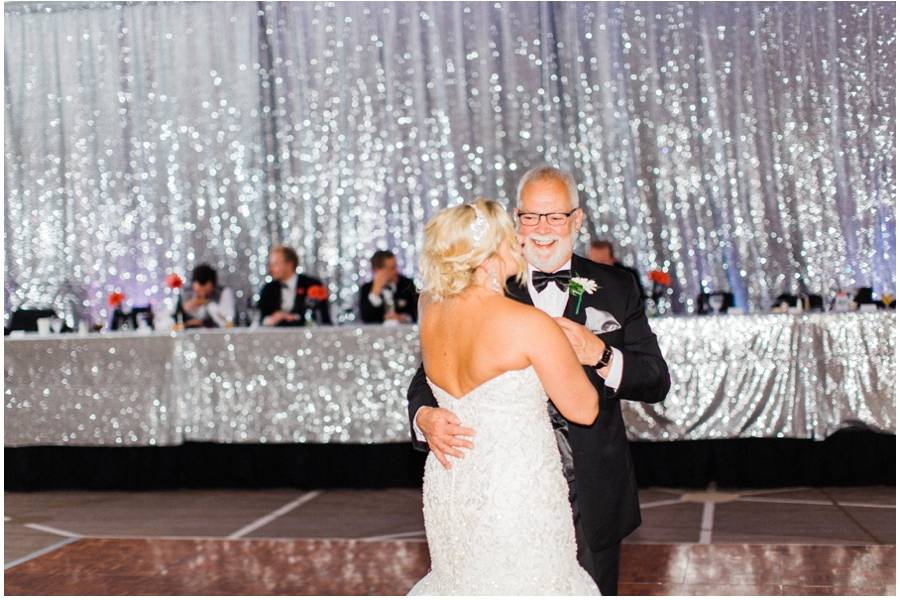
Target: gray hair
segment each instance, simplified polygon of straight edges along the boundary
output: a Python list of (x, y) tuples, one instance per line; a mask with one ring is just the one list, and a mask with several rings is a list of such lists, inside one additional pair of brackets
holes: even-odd
[(566, 186), (570, 200), (572, 210), (578, 208), (580, 204), (576, 183), (574, 177), (568, 172), (547, 164), (542, 164), (531, 169), (524, 174), (518, 183), (516, 195), (517, 207), (520, 207), (522, 202), (522, 191), (527, 184), (536, 181), (550, 179), (560, 181)]

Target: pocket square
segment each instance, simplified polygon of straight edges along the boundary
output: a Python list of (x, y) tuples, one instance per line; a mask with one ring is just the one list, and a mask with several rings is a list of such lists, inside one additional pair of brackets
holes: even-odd
[(621, 328), (620, 323), (609, 313), (605, 311), (596, 309), (592, 307), (586, 307), (586, 322), (585, 326), (595, 334), (607, 333)]

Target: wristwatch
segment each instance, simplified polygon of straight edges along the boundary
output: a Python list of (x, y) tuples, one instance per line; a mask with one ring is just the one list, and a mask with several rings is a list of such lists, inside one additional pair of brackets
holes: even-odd
[(601, 356), (599, 360), (592, 368), (597, 370), (602, 369), (609, 365), (613, 355), (612, 350), (609, 345), (605, 345)]

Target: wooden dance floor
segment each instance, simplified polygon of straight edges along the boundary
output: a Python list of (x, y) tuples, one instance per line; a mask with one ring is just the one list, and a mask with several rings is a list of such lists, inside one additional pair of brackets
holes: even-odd
[[(7, 570), (5, 590), (6, 595), (185, 595), (261, 595), (403, 595), (428, 569), (427, 545), (422, 541), (300, 540), (79, 539), (38, 558)], [(630, 544), (623, 547), (620, 595), (881, 595), (894, 593), (895, 546), (869, 546)]]
[[(420, 491), (414, 490), (185, 490), (142, 492), (42, 492), (5, 494), (5, 595), (403, 595), (427, 571), (429, 560), (422, 523)], [(621, 595), (894, 595), (896, 572), (894, 487), (766, 490), (640, 490), (645, 524), (625, 541), (622, 552), (620, 584)]]

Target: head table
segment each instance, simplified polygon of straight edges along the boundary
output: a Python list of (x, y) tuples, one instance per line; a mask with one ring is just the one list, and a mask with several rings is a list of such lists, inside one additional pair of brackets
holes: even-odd
[[(124, 333), (7, 337), (5, 341), (5, 446), (166, 446), (194, 440), (227, 443), (385, 443), (409, 441), (405, 393), (419, 362), (417, 327), (347, 326), (294, 329), (240, 329), (158, 333)], [(663, 404), (621, 403), (631, 440), (662, 441), (778, 437), (820, 440), (843, 428), (858, 427), (895, 434), (895, 313), (884, 311), (873, 313), (831, 313), (736, 315), (705, 317), (666, 317), (650, 319), (673, 378), (671, 391)]]

